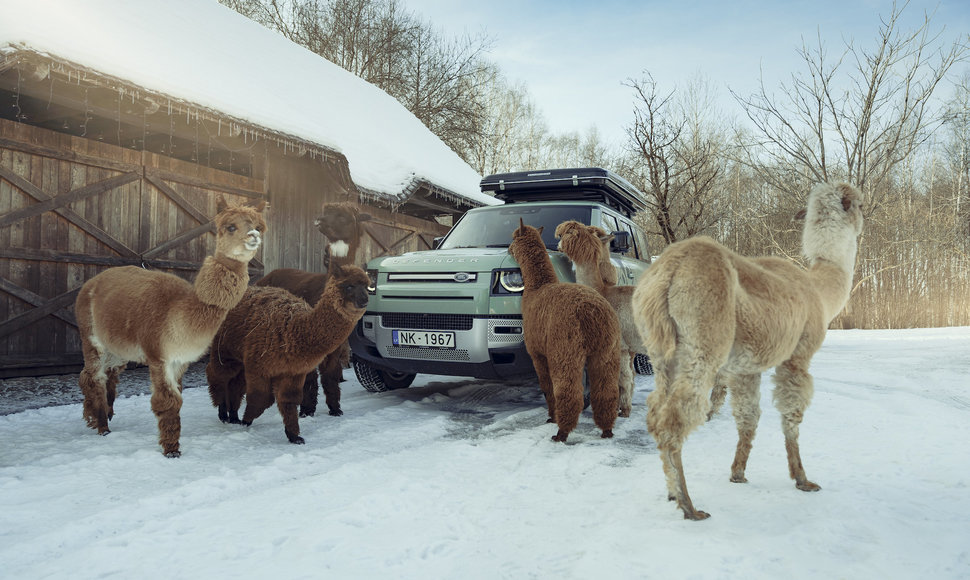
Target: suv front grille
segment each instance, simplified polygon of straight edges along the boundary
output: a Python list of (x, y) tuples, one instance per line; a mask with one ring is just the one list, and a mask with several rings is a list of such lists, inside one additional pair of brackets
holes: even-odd
[(386, 328), (428, 330), (447, 330), (464, 331), (472, 329), (473, 321), (473, 316), (469, 315), (453, 314), (396, 313), (386, 313), (381, 316), (382, 325)]

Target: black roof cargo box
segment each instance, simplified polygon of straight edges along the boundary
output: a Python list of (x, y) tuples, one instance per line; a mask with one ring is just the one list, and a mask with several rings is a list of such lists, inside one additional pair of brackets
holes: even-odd
[(566, 200), (591, 200), (600, 201), (630, 217), (633, 213), (645, 209), (645, 200), (643, 194), (623, 178), (610, 171), (599, 168), (569, 168), (496, 174), (485, 177), (480, 184), (481, 190), (509, 203), (533, 201)]

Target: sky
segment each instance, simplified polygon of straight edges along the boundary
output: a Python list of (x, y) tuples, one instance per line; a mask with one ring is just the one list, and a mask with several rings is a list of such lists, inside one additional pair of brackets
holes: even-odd
[[(816, 46), (819, 33), (831, 54), (841, 53), (844, 38), (871, 47), (878, 37), (879, 17), (891, 15), (893, 0), (676, 1), (638, 0), (492, 0), (488, 2), (465, 0), (404, 0), (405, 5), (451, 34), (484, 32), (494, 41), (489, 57), (511, 79), (524, 81), (553, 132), (584, 132), (594, 125), (606, 141), (626, 141), (625, 127), (632, 123), (634, 94), (624, 83), (650, 70), (662, 94), (681, 87), (698, 77), (708, 80), (718, 95), (716, 107), (722, 117), (739, 118), (744, 114), (727, 89), (746, 96), (756, 91), (763, 71), (766, 86), (772, 89), (806, 66), (796, 51), (804, 42)], [(903, 13), (904, 30), (911, 30), (922, 23), (924, 11), (933, 12), (931, 30), (943, 29), (948, 39), (970, 32), (970, 3), (965, 0), (912, 0)]]
[[(737, 434), (729, 405), (690, 435), (684, 447), (685, 474), (694, 505), (712, 515), (703, 522), (686, 521), (667, 497), (660, 459), (645, 425), (645, 399), (654, 386), (653, 376), (637, 376), (632, 417), (618, 419), (614, 439), (601, 439), (588, 409), (565, 445), (550, 440), (557, 427), (548, 423), (541, 394), (535, 382), (504, 383), (420, 374), (411, 388), (379, 394), (367, 393), (348, 370), (343, 384), (342, 417), (320, 416), (300, 420), (305, 445), (288, 444), (278, 412), (271, 407), (249, 427), (221, 423), (209, 400), (203, 369), (196, 364), (185, 378), (180, 459), (167, 459), (160, 453), (144, 367), (121, 375), (140, 389), (117, 399), (110, 434), (102, 438), (84, 424), (75, 375), (34, 380), (63, 390), (62, 400), (0, 416), (0, 577), (14, 579), (103, 579), (290, 578), (463, 580), (632, 578), (759, 579), (853, 578), (959, 580), (970, 576), (970, 460), (970, 327), (937, 329), (831, 331), (811, 364), (816, 393), (800, 430), (801, 455), (809, 478), (823, 488), (815, 494), (798, 491), (788, 476), (780, 417), (772, 404), (770, 372), (762, 377), (762, 416), (743, 485), (728, 482)], [(0, 379), (0, 403), (9, 397), (15, 385)]]

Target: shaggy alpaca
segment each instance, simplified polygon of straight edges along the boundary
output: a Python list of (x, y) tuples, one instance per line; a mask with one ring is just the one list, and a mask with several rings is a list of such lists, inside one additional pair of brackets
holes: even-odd
[(811, 358), (823, 342), (827, 326), (848, 301), (857, 247), (863, 223), (859, 192), (848, 184), (819, 184), (810, 192), (802, 239), (803, 252), (810, 265), (807, 271), (785, 259), (770, 257), (752, 259), (740, 256), (708, 238), (695, 238), (671, 245), (642, 277), (633, 297), (634, 314), (656, 369), (656, 388), (648, 397), (647, 429), (658, 443), (670, 499), (676, 500), (686, 519), (701, 520), (710, 516), (694, 507), (688, 494), (680, 453), (687, 435), (704, 421), (710, 405), (709, 395), (714, 384), (724, 384), (730, 392), (739, 438), (730, 481), (746, 483), (745, 470), (760, 413), (760, 373), (771, 367), (776, 367), (774, 401), (781, 414), (790, 474), (801, 491), (817, 491), (821, 487), (808, 480), (800, 458), (798, 442), (799, 427), (814, 390), (808, 369)]
[(609, 245), (613, 237), (597, 226), (588, 226), (576, 221), (566, 221), (557, 226), (555, 234), (560, 240), (558, 247), (575, 265), (577, 282), (591, 287), (604, 296), (616, 312), (619, 318), (621, 333), (621, 359), (619, 385), (619, 416), (629, 417), (632, 411), (632, 402), (634, 387), (634, 374), (633, 361), (637, 352), (644, 350), (641, 338), (633, 319), (631, 302), (634, 286), (616, 286), (617, 271), (609, 259)]
[(302, 386), (306, 376), (327, 356), (343, 343), (365, 311), (368, 300), (367, 288), (369, 281), (364, 271), (355, 266), (343, 266), (334, 262), (325, 288), (315, 306), (281, 288), (267, 287), (251, 287), (236, 307), (231, 311), (214, 339), (209, 363), (206, 370), (212, 402), (219, 410), (219, 417), (223, 422), (239, 423), (238, 410), (245, 390), (247, 405), (241, 424), (249, 425), (271, 405), (275, 397), (284, 425), (284, 432), (291, 443), (302, 444), (297, 409), (303, 395)]
[(507, 249), (520, 266), (525, 287), (522, 297), (523, 334), (527, 350), (534, 364), (542, 390), (546, 397), (550, 422), (556, 422), (559, 428), (552, 441), (566, 442), (568, 435), (576, 426), (583, 407), (582, 374), (586, 366), (594, 421), (602, 431), (602, 438), (611, 437), (618, 407), (618, 375), (620, 363), (620, 333), (617, 315), (603, 297), (590, 288), (579, 284), (559, 283), (541, 237), (541, 230), (522, 224), (520, 219), (520, 227), (513, 232), (513, 241)]
[(228, 311), (240, 301), (249, 281), (247, 265), (259, 248), (266, 226), (262, 214), (265, 202), (254, 208), (228, 205), (220, 197), (216, 219), (216, 249), (214, 255), (206, 258), (193, 284), (171, 274), (129, 266), (108, 269), (87, 281), (80, 290), (74, 306), (85, 360), (78, 382), (84, 395), (84, 417), (90, 427), (105, 435), (109, 433), (108, 422), (113, 416), (113, 406), (119, 376), (128, 360), (149, 365), (152, 389), (151, 406), (158, 420), (159, 441), (167, 457), (179, 457), (180, 419), (182, 376), (187, 366), (204, 354)]
[[(327, 239), (325, 268), (329, 268), (331, 263), (352, 264), (364, 232), (361, 223), (372, 219), (369, 214), (359, 212), (357, 206), (349, 203), (331, 203), (323, 205), (323, 214), (314, 222), (318, 229)], [(330, 415), (341, 416), (340, 398), (341, 394), (339, 383), (343, 381), (342, 369), (349, 364), (350, 347), (346, 342), (321, 362), (318, 368), (307, 374), (303, 388), (303, 396), (300, 408), (300, 417), (314, 416), (318, 402), (318, 372)], [(276, 269), (259, 280), (254, 285), (283, 288), (302, 298), (312, 305), (317, 303), (327, 282), (328, 273), (313, 273), (291, 268)]]

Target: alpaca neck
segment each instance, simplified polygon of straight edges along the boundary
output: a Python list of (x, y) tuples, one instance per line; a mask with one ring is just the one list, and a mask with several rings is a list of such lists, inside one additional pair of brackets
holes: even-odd
[(295, 315), (288, 326), (293, 336), (301, 338), (296, 342), (297, 348), (303, 349), (303, 354), (310, 357), (330, 353), (345, 340), (365, 309), (347, 306), (335, 284), (328, 284), (312, 310)]
[(547, 284), (558, 282), (558, 278), (548, 256), (544, 248), (532, 248), (536, 251), (529, 252), (529, 256), (525, 257), (522, 262), (519, 263), (523, 278), (524, 286), (526, 290), (535, 289)]
[(593, 263), (582, 263), (574, 262), (576, 273), (576, 282), (593, 288), (602, 293), (606, 285), (603, 276), (602, 265)]
[(249, 283), (248, 264), (225, 256), (209, 256), (205, 260), (197, 275), (193, 286), (195, 295), (200, 303), (228, 311), (234, 307), (241, 299)]
[(848, 300), (851, 290), (852, 272), (829, 260), (823, 258), (816, 260), (809, 269), (814, 287), (821, 299), (826, 323), (831, 322), (842, 309)]
[(332, 242), (328, 245), (326, 250), (329, 256), (329, 264), (349, 265), (354, 263), (355, 258), (359, 244), (359, 239), (350, 241), (340, 240)]

